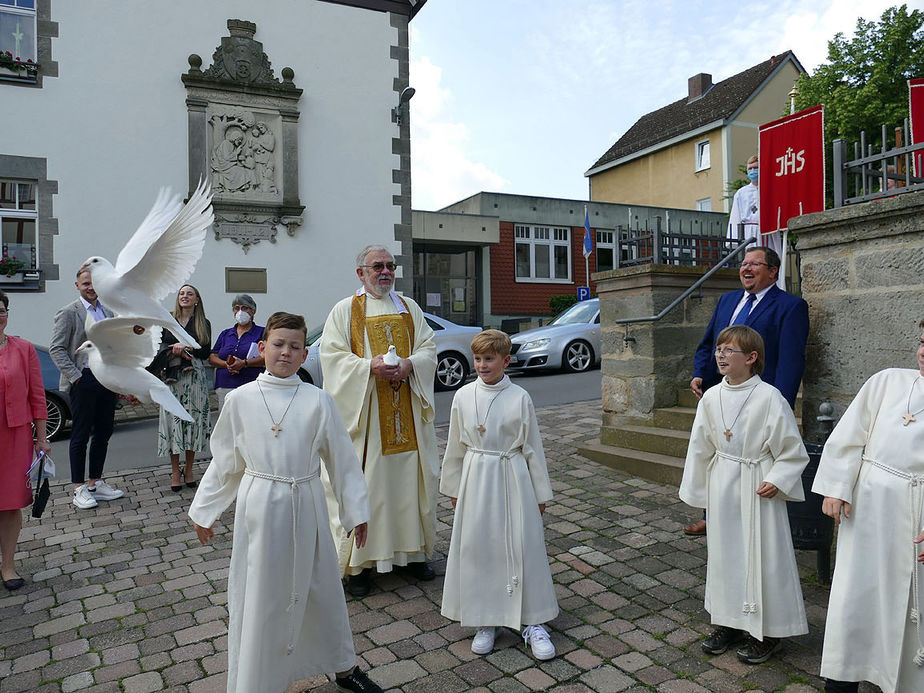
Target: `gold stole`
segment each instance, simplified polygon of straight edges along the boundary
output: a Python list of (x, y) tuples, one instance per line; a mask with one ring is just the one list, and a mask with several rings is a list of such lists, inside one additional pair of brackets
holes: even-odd
[[(367, 334), (373, 356), (386, 353), (389, 345), (395, 345), (398, 356), (409, 359), (414, 341), (414, 324), (409, 312), (366, 317), (366, 294), (353, 297), (351, 305), (350, 328), (352, 353), (364, 358), (364, 338)], [(409, 383), (403, 380), (397, 388), (388, 380), (375, 378), (377, 396), (382, 454), (387, 455), (418, 450), (412, 406), (412, 396)], [(401, 299), (407, 309), (407, 304)]]

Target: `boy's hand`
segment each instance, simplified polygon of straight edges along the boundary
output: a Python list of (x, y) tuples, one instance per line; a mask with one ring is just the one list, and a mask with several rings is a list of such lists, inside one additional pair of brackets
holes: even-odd
[(455, 497), (450, 497), (451, 503), (454, 509), (456, 506), (457, 502), (457, 498)]
[(822, 506), (822, 510), (824, 514), (834, 519), (836, 525), (839, 525), (841, 512), (843, 509), (844, 519), (850, 519), (851, 504), (839, 499), (831, 497), (825, 497)]
[[(924, 532), (922, 532), (917, 538), (913, 540), (915, 544), (919, 544), (924, 542)], [(920, 563), (924, 563), (924, 550), (918, 556), (917, 561)]]
[(542, 503), (538, 504), (540, 515), (543, 515), (546, 507), (546, 503)]
[(195, 523), (193, 523), (196, 533), (200, 543), (204, 545), (214, 538), (214, 532), (212, 528), (203, 527)]
[(356, 548), (361, 548), (365, 545), (367, 537), (367, 523), (361, 523), (354, 528), (351, 533), (353, 534)]
[(778, 488), (774, 485), (768, 482), (762, 481), (756, 492), (760, 496), (769, 499), (775, 497), (778, 492)]

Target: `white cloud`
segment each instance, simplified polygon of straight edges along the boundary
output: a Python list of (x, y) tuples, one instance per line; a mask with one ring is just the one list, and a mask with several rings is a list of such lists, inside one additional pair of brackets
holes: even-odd
[(455, 120), (451, 111), (452, 93), (441, 86), (442, 70), (425, 56), (410, 63), (410, 82), (417, 90), (412, 102), (411, 128), (412, 164), (412, 206), (416, 209), (432, 210), (440, 208), (483, 190), (502, 191), (509, 185), (509, 181), (483, 163), (471, 160), (467, 151), (470, 146), (470, 132), (466, 125)]

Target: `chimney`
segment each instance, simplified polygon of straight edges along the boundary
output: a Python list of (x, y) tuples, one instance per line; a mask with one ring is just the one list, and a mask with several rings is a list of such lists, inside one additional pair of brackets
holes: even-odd
[(688, 79), (688, 102), (694, 101), (700, 97), (712, 87), (712, 78), (711, 74), (704, 73), (700, 73)]

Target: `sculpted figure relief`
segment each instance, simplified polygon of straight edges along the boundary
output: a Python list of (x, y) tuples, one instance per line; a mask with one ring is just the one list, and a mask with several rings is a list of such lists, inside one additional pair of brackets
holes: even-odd
[(215, 144), (211, 156), (212, 185), (215, 193), (234, 193), (255, 192), (275, 194), (279, 191), (275, 177), (275, 136), (265, 121), (256, 122), (252, 113), (220, 114), (211, 116)]

